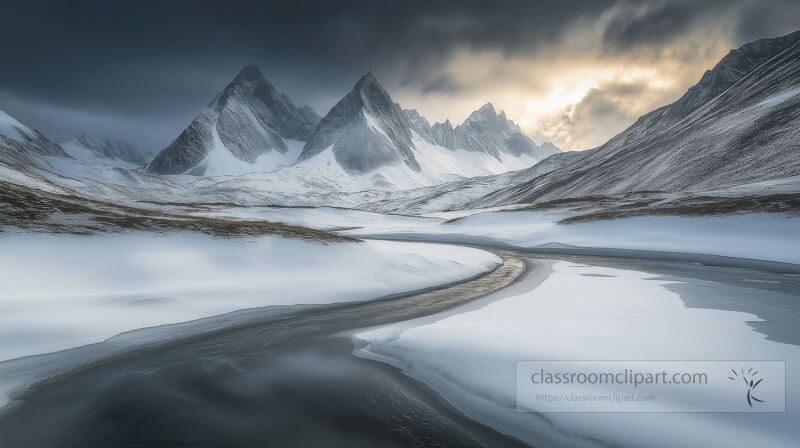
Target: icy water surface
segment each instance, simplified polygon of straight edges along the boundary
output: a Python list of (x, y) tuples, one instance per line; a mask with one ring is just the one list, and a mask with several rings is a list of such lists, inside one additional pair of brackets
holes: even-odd
[[(453, 287), (402, 298), (301, 310), (293, 314), (228, 322), (216, 330), (111, 356), (17, 394), (18, 404), (0, 413), (0, 446), (139, 446), (144, 445), (317, 446), (521, 446), (524, 440), (534, 446), (601, 446), (632, 442), (644, 446), (671, 446), (677, 439), (685, 446), (701, 446), (709, 440), (757, 438), (766, 446), (783, 446), (796, 436), (792, 412), (798, 398), (790, 395), (787, 414), (737, 414), (651, 415), (573, 414), (557, 417), (506, 411), (501, 389), (510, 383), (497, 381), (498, 364), (542, 350), (549, 356), (611, 356), (623, 353), (660, 358), (683, 355), (721, 359), (734, 355), (754, 359), (787, 359), (789, 373), (797, 360), (799, 276), (748, 269), (706, 266), (692, 263), (559, 255), (550, 257), (505, 254), (506, 265), (491, 274)], [(501, 391), (477, 407), (468, 387), (455, 389), (403, 364), (409, 361), (452, 369), (450, 379), (456, 382), (465, 372)], [(385, 363), (353, 357), (350, 352), (367, 348), (381, 354), (380, 344), (365, 348), (369, 332), (392, 332), (398, 337), (381, 342), (407, 357), (397, 363), (407, 374)], [(528, 331), (538, 337), (509, 339), (513, 332)], [(527, 258), (529, 269), (523, 274), (521, 258)], [(357, 334), (356, 346), (346, 334)], [(518, 279), (503, 289), (485, 294)]]

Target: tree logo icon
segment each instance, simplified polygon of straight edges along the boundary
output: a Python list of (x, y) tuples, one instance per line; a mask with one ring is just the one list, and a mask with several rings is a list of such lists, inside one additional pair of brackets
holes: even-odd
[(763, 379), (758, 377), (759, 370), (753, 371), (752, 367), (746, 373), (742, 367), (741, 372), (737, 372), (731, 368), (732, 376), (727, 377), (733, 381), (738, 381), (738, 378), (742, 378), (747, 388), (746, 395), (746, 401), (751, 408), (753, 407), (753, 402), (763, 403), (765, 401), (755, 397), (755, 390), (760, 383), (762, 383)]

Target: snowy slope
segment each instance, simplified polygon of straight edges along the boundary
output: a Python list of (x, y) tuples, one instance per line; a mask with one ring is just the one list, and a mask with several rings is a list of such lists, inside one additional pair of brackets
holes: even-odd
[[(0, 361), (23, 356), (50, 352), (102, 341), (125, 331), (203, 318), (255, 307), (367, 300), (452, 282), (480, 274), (496, 267), (500, 259), (485, 251), (441, 245), (382, 242), (344, 243), (328, 244), (276, 237), (226, 239), (197, 234), (178, 234), (165, 238), (157, 234), (128, 233), (94, 236), (17, 234), (0, 236), (0, 282), (3, 286), (0, 308), (0, 327), (5, 339), (15, 343), (0, 348)], [(308, 282), (308, 272), (314, 272), (314, 282)]]
[(345, 231), (344, 234), (357, 237), (392, 236), (413, 239), (507, 245), (525, 249), (579, 249), (587, 253), (604, 253), (607, 249), (720, 256), (800, 265), (800, 240), (794, 237), (800, 224), (800, 217), (796, 215), (757, 213), (720, 216), (643, 216), (565, 224), (560, 221), (575, 214), (560, 208), (544, 211), (494, 211), (478, 213), (455, 220), (433, 225), (420, 219), (415, 229), (411, 222), (397, 229), (376, 222), (367, 227)]
[(146, 168), (149, 172), (163, 174), (176, 174), (187, 173), (197, 175), (237, 174), (243, 172), (272, 170), (279, 166), (294, 163), (298, 153), (298, 141), (304, 141), (314, 128), (317, 117), (310, 108), (298, 109), (285, 94), (280, 94), (255, 66), (248, 66), (215, 98), (169, 146), (160, 152)]
[(60, 144), (73, 158), (94, 164), (103, 165), (117, 165), (131, 167), (143, 166), (151, 156), (145, 153), (135, 146), (123, 141), (104, 137), (100, 137), (84, 134), (72, 140)]
[[(457, 145), (445, 148), (435, 142), (426, 119), (399, 108), (371, 73), (364, 76), (347, 96), (322, 120), (308, 107), (297, 108), (286, 95), (278, 93), (256, 67), (246, 67), (174, 141), (141, 170), (136, 169), (144, 157), (140, 151), (121, 142), (86, 135), (65, 144), (71, 155), (51, 151), (43, 137), (12, 119), (5, 119), (4, 132), (17, 140), (8, 140), (16, 147), (41, 136), (42, 144), (24, 152), (49, 156), (8, 165), (10, 170), (35, 171), (51, 183), (72, 191), (106, 200), (129, 202), (139, 200), (172, 201), (190, 198), (206, 202), (229, 201), (241, 204), (310, 205), (351, 206), (380, 199), (387, 192), (411, 189), (528, 168), (538, 162), (541, 151), (503, 114), (497, 115), (492, 108), (484, 108), (470, 117), (470, 122), (489, 121), (497, 125), (479, 128), (483, 146)], [(529, 143), (519, 147), (512, 144), (520, 138)]]
[(755, 68), (776, 56), (800, 40), (800, 31), (785, 36), (769, 39), (760, 39), (732, 50), (712, 69), (706, 71), (699, 82), (693, 86), (679, 99), (675, 102), (657, 109), (639, 118), (634, 124), (614, 138), (604, 146), (621, 146), (631, 142), (643, 136), (668, 127), (682, 120), (688, 115), (727, 90)]
[(10, 158), (22, 157), (32, 155), (41, 155), (65, 157), (69, 157), (59, 145), (49, 140), (38, 131), (20, 122), (10, 115), (0, 109), (0, 158)]
[(55, 172), (55, 168), (48, 164), (49, 159), (66, 161), (73, 160), (62, 147), (48, 139), (38, 131), (22, 123), (5, 112), (0, 110), (0, 179), (9, 182), (31, 188), (52, 192), (65, 192), (53, 179), (59, 177)]
[(530, 202), (536, 200), (648, 190), (680, 191), (730, 188), (755, 182), (774, 181), (800, 175), (800, 76), (800, 31), (781, 38), (760, 40), (735, 50), (711, 71), (679, 101), (645, 116), (632, 127), (593, 152), (580, 163), (490, 195), (478, 202), (482, 206)]
[(35, 137), (33, 130), (32, 130), (5, 112), (0, 110), (0, 136), (19, 141), (24, 141)]
[(576, 162), (590, 153), (588, 151), (559, 152), (548, 157), (529, 168), (496, 175), (476, 177), (465, 179), (438, 185), (388, 194), (387, 197), (375, 202), (365, 204), (359, 207), (368, 210), (381, 212), (417, 214), (451, 210), (461, 210), (469, 208), (474, 202), (491, 193), (511, 185), (519, 184), (543, 175)]
[(299, 159), (300, 164), (324, 152), (331, 152), (337, 164), (346, 171), (356, 174), (368, 173), (384, 166), (403, 164), (411, 171), (419, 172), (421, 168), (414, 154), (411, 127), (403, 111), (392, 100), (370, 71), (360, 79), (351, 91), (330, 110), (310, 137)]

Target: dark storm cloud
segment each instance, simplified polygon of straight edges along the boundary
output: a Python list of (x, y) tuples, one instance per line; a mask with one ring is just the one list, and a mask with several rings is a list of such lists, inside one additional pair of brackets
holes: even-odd
[(621, 0), (603, 13), (603, 47), (609, 51), (627, 51), (643, 46), (652, 46), (656, 49), (680, 37), (691, 29), (697, 27), (702, 28), (710, 24), (732, 19), (731, 25), (735, 30), (735, 45), (739, 45), (764, 37), (773, 37), (787, 34), (800, 28), (800, 4), (795, 0)]
[[(457, 95), (465, 87), (461, 80), (440, 71), (441, 64), (458, 51), (497, 52), (512, 57), (534, 55), (543, 48), (557, 47), (576, 22), (591, 25), (605, 19), (603, 42), (617, 52), (643, 45), (656, 45), (708, 15), (709, 2), (617, 2), (613, 0), (483, 1), (472, 0), (452, 1), (429, 0), (254, 1), (42, 1), (6, 2), (2, 9), (4, 21), (0, 29), (0, 107), (59, 139), (82, 132), (107, 133), (148, 146), (164, 146), (245, 65), (256, 62), (279, 89), (286, 92), (298, 103), (309, 103), (322, 114), (366, 71), (372, 68), (390, 90), (394, 87), (414, 88), (422, 93)], [(752, 33), (764, 25), (753, 20), (741, 24), (742, 33)]]
[(772, 0), (768, 1), (749, 1), (744, 4), (740, 15), (741, 19), (736, 28), (737, 44), (741, 44), (765, 37), (774, 37), (787, 34), (800, 29), (800, 3), (796, 0)]
[[(528, 51), (557, 37), (564, 24), (583, 14), (596, 14), (612, 2), (567, 0), (538, 2), (519, 1), (489, 2), (403, 1), (195, 1), (156, 2), (62, 1), (15, 2), (3, 6), (4, 23), (0, 30), (0, 48), (4, 63), (0, 75), (0, 95), (13, 96), (18, 110), (9, 110), (46, 131), (55, 130), (55, 138), (65, 138), (63, 126), (52, 124), (53, 114), (74, 111), (75, 116), (98, 116), (138, 122), (161, 120), (177, 131), (245, 65), (256, 62), (276, 85), (301, 103), (309, 103), (322, 113), (351, 86), (358, 76), (372, 67), (385, 82), (406, 85), (423, 76), (456, 48), (493, 49), (509, 52)], [(165, 144), (173, 135), (147, 133), (137, 129), (125, 136), (148, 144)], [(85, 131), (102, 132), (91, 129), (100, 122), (86, 122)]]
[(738, 9), (742, 1), (732, 0), (654, 0), (650, 1), (640, 0), (621, 0), (603, 13), (603, 45), (606, 50), (623, 52), (645, 46), (650, 46), (657, 49), (680, 37), (695, 26), (703, 26), (703, 22), (712, 23), (716, 20), (720, 20), (726, 12)]
[(423, 93), (437, 93), (456, 94), (465, 88), (452, 76), (448, 75), (443, 75), (436, 78), (432, 81), (423, 85), (421, 89)]
[[(564, 24), (586, 11), (599, 12), (611, 2), (592, 2), (565, 0), (547, 2), (419, 1), (303, 1), (267, 2), (245, 1), (207, 2), (194, 0), (161, 2), (20, 2), (6, 9), (13, 18), (0, 29), (5, 54), (16, 63), (1, 74), (3, 83), (37, 92), (47, 92), (48, 96), (81, 97), (78, 93), (53, 84), (68, 83), (89, 86), (104, 93), (115, 93), (119, 84), (144, 90), (163, 81), (142, 79), (143, 72), (160, 67), (159, 78), (169, 79), (171, 71), (223, 72), (231, 78), (230, 68), (243, 60), (258, 58), (268, 70), (301, 72), (312, 67), (332, 70), (303, 76), (323, 83), (328, 75), (337, 82), (365, 72), (370, 66), (407, 61), (411, 65), (444, 56), (456, 46), (522, 51), (557, 35)], [(137, 79), (136, 87), (125, 82)], [(135, 97), (142, 92), (134, 91), (130, 96)], [(113, 75), (113, 80), (105, 80), (106, 75)], [(176, 73), (178, 79), (188, 74)]]
[(639, 45), (657, 43), (670, 40), (687, 30), (695, 16), (687, 4), (680, 2), (667, 2), (659, 3), (626, 1), (619, 4), (607, 13), (608, 19), (603, 35), (603, 43), (607, 48), (615, 50), (625, 50)]

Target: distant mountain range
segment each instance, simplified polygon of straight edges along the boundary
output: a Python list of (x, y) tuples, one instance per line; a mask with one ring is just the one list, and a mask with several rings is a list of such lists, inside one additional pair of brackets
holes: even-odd
[(153, 156), (126, 142), (106, 137), (82, 135), (72, 140), (60, 144), (52, 141), (37, 130), (19, 121), (5, 112), (0, 110), (0, 162), (22, 172), (34, 168), (43, 168), (47, 170), (55, 170), (57, 174), (64, 174), (62, 169), (71, 163), (85, 163), (89, 165), (132, 168), (141, 167)]
[(12, 155), (29, 156), (39, 155), (44, 156), (70, 157), (58, 144), (56, 144), (48, 139), (38, 131), (23, 124), (0, 109), (0, 156), (6, 155), (8, 159)]
[[(377, 173), (381, 168), (389, 166), (406, 170), (410, 179), (437, 179), (448, 171), (431, 159), (452, 162), (454, 176), (492, 174), (526, 167), (559, 150), (550, 144), (539, 147), (502, 113), (498, 116), (490, 103), (471, 115), (464, 124), (453, 129), (450, 123), (430, 125), (416, 110), (404, 110), (393, 100), (371, 72), (364, 75), (346, 95), (321, 120), (307, 105), (298, 109), (285, 94), (280, 94), (254, 65), (244, 69), (181, 134), (145, 168), (151, 173), (208, 175), (268, 171), (283, 165), (301, 164), (326, 153), (346, 173), (355, 176)], [(392, 181), (379, 175), (372, 186), (391, 187)]]
[[(101, 137), (83, 136), (60, 145), (5, 113), (0, 111), (0, 179), (53, 186), (72, 193), (81, 189), (109, 198), (140, 198), (175, 201), (187, 196), (198, 200), (290, 205), (339, 205), (381, 211), (413, 213), (521, 204), (570, 198), (622, 195), (630, 193), (675, 194), (722, 191), (734, 195), (757, 191), (800, 191), (800, 31), (783, 37), (757, 40), (732, 51), (675, 102), (642, 116), (633, 125), (598, 148), (578, 153), (562, 153), (551, 145), (536, 145), (502, 112), (498, 113), (490, 103), (483, 106), (454, 128), (449, 122), (432, 124), (413, 109), (402, 109), (369, 72), (321, 119), (307, 106), (297, 107), (286, 95), (279, 93), (255, 66), (246, 67), (174, 141), (140, 169), (150, 155), (128, 144)], [(194, 174), (166, 178), (161, 174)]]
[[(60, 145), (3, 113), (3, 142), (10, 150), (3, 156), (20, 169), (35, 168), (74, 178), (91, 178), (98, 182), (131, 182), (139, 189), (151, 179), (136, 173), (142, 167), (145, 173), (157, 175), (172, 174), (207, 176), (275, 173), (262, 178), (262, 185), (280, 184), (292, 191), (330, 192), (334, 191), (399, 190), (439, 184), (459, 179), (496, 174), (529, 167), (560, 150), (551, 144), (537, 145), (503, 113), (498, 114), (491, 104), (486, 104), (454, 129), (449, 122), (432, 125), (415, 110), (404, 110), (393, 100), (371, 72), (363, 76), (349, 93), (322, 119), (308, 106), (297, 107), (287, 95), (278, 92), (256, 66), (247, 66), (229, 83), (171, 144), (154, 156), (125, 142), (105, 137), (83, 135)], [(131, 169), (127, 173), (108, 171), (102, 167)]]
[[(247, 66), (213, 100), (172, 143), (159, 153), (146, 167), (147, 171), (160, 174), (229, 174), (231, 167), (253, 165), (253, 170), (271, 170), (282, 164), (290, 164), (296, 159), (298, 151), (319, 122), (319, 117), (307, 106), (299, 108), (285, 95), (278, 92), (256, 66)], [(256, 165), (260, 158), (266, 155), (268, 160), (262, 160)]]
[(84, 134), (72, 140), (60, 144), (69, 155), (76, 159), (92, 163), (104, 164), (108, 163), (121, 162), (129, 164), (133, 167), (144, 166), (153, 155), (145, 152), (133, 145), (121, 140)]
[(449, 120), (442, 123), (436, 123), (432, 126), (415, 110), (406, 111), (415, 130), (428, 140), (440, 146), (450, 149), (462, 149), (474, 152), (484, 153), (497, 157), (505, 155), (519, 156), (526, 155), (536, 158), (540, 160), (561, 151), (550, 142), (546, 142), (540, 146), (536, 145), (513, 121), (508, 120), (504, 112), (497, 113), (491, 103), (487, 103), (475, 111), (460, 125), (453, 127)]

